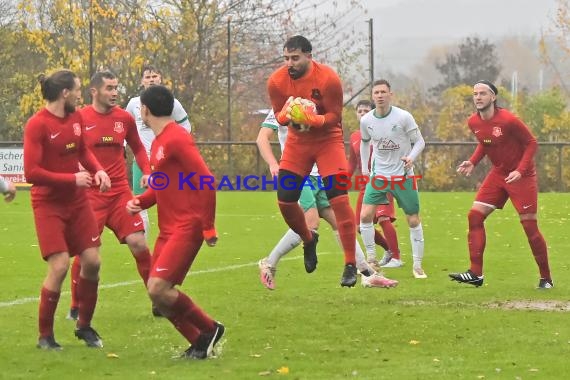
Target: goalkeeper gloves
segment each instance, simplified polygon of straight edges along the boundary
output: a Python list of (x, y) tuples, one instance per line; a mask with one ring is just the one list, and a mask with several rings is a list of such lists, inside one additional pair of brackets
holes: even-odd
[(293, 96), (290, 96), (285, 103), (283, 107), (280, 112), (276, 115), (277, 122), (281, 125), (288, 125), (291, 119), (290, 114), (291, 108), (291, 104), (294, 100)]

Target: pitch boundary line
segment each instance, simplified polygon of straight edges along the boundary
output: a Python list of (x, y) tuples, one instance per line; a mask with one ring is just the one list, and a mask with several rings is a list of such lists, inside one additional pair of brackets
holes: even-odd
[[(223, 267), (214, 268), (195, 271), (192, 271), (187, 274), (187, 277), (190, 276), (214, 273), (231, 270), (236, 270), (248, 267), (257, 266), (259, 262), (255, 261), (250, 263), (231, 265)], [(39, 297), (25, 297), (9, 301), (0, 301), (0, 308), (3, 308), (27, 304), (39, 301)], [(99, 289), (108, 289), (132, 285), (141, 283), (140, 279), (109, 284), (104, 284), (99, 286)], [(279, 261), (287, 261), (296, 260), (304, 256), (298, 255), (296, 256), (284, 257)], [(319, 256), (330, 254), (334, 252), (319, 252)], [(61, 291), (61, 295), (69, 295), (70, 291)]]

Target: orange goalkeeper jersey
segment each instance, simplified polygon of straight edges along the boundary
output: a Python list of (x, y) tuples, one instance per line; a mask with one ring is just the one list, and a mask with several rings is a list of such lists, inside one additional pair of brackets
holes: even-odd
[(279, 68), (268, 78), (267, 87), (272, 107), (275, 113), (279, 113), (290, 96), (308, 99), (314, 102), (317, 107), (317, 113), (325, 116), (325, 122), (322, 128), (313, 127), (307, 132), (302, 132), (290, 126), (288, 140), (304, 143), (330, 139), (342, 138), (342, 126), (341, 122), (343, 103), (343, 91), (340, 79), (334, 70), (326, 65), (312, 61), (309, 70), (303, 77), (294, 80), (290, 76), (286, 65)]

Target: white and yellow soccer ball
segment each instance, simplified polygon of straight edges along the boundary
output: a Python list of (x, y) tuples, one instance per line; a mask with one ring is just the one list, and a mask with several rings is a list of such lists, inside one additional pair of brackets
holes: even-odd
[(306, 117), (303, 109), (311, 108), (315, 114), (317, 108), (315, 103), (310, 100), (298, 97), (292, 101), (290, 105), (289, 116), (291, 120), (291, 125), (295, 128), (302, 132), (308, 132), (312, 126), (306, 124)]

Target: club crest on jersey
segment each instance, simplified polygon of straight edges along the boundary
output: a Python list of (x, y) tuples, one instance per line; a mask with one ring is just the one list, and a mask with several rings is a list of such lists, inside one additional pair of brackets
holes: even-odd
[(115, 122), (114, 125), (114, 131), (117, 133), (123, 133), (124, 131), (123, 122)]
[(157, 162), (165, 158), (164, 152), (164, 148), (161, 146), (160, 146), (157, 151), (155, 157)]
[(501, 127), (493, 127), (492, 134), (493, 136), (498, 137), (502, 136), (503, 135)]
[(74, 123), (73, 126), (74, 134), (77, 136), (81, 136), (81, 127), (79, 123)]

